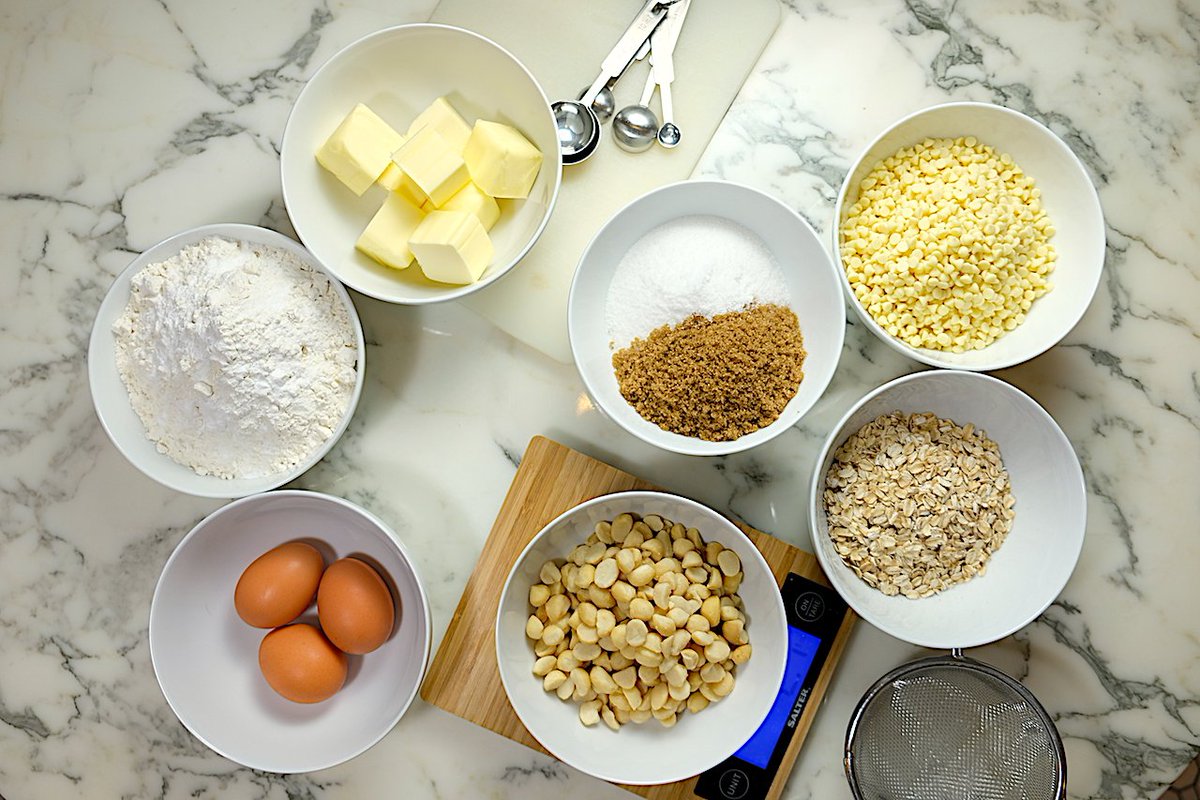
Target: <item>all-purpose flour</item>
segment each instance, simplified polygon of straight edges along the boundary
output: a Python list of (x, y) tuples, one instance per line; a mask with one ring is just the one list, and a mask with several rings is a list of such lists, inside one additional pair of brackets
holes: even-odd
[(356, 382), (356, 336), (347, 310), (328, 279), (282, 248), (208, 237), (166, 261), (150, 264), (132, 278), (130, 300), (114, 328), (117, 364), (134, 408), (159, 451), (200, 473), (232, 478), (260, 477), (290, 469), (309, 456), (331, 436), (344, 415)]

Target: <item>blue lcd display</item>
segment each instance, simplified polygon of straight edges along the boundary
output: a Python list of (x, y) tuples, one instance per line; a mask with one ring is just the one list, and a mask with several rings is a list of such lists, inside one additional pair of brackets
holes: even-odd
[(821, 639), (805, 631), (788, 626), (788, 650), (783, 681), (779, 692), (765, 720), (751, 738), (736, 752), (735, 757), (766, 770), (776, 745), (792, 712), (807, 675), (816, 656)]

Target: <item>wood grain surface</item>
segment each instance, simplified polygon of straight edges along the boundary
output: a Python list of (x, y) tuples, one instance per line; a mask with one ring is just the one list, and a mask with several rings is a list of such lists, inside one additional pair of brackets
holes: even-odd
[[(587, 499), (619, 491), (660, 488), (544, 437), (532, 438), (420, 691), (423, 699), (453, 714), (541, 752), (547, 752), (521, 724), (506, 697), (499, 675), (494, 648), (494, 628), (501, 589), (521, 550), (551, 519)], [(849, 610), (830, 651), (825, 670), (813, 690), (768, 798), (779, 797), (856, 618)], [(790, 571), (828, 586), (815, 558), (789, 544), (743, 525), (739, 525), (763, 554), (780, 585)], [(671, 784), (625, 788), (655, 800), (693, 797), (695, 778)]]

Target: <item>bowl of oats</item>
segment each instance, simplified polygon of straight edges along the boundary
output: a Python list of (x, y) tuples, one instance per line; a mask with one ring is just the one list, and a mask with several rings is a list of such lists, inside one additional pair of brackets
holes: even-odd
[(1078, 323), (1091, 302), (1102, 274), (1105, 251), (1105, 224), (1095, 188), (1082, 161), (1052, 130), (1022, 113), (989, 103), (957, 102), (920, 110), (891, 125), (868, 146), (850, 169), (839, 194), (831, 239), (844, 293), (856, 313), (876, 336), (904, 355), (932, 366), (979, 371), (996, 370), (1029, 360), (1054, 346)]
[(934, 370), (905, 375), (869, 392), (846, 413), (825, 442), (810, 484), (809, 517), (813, 548), (833, 586), (861, 617), (893, 636), (916, 645), (940, 649), (972, 647), (998, 640), (1022, 628), (1043, 612), (1063, 589), (1078, 560), (1086, 528), (1086, 496), (1082, 470), (1070, 442), (1052, 417), (1031, 396), (996, 378), (968, 371)]

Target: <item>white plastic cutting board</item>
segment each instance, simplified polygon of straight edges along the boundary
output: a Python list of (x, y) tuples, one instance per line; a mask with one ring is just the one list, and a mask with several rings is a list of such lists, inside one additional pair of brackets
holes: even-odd
[[(576, 262), (597, 228), (624, 204), (650, 189), (688, 177), (778, 24), (781, 11), (777, 0), (693, 0), (675, 52), (676, 79), (672, 87), (676, 121), (682, 132), (681, 145), (669, 151), (656, 145), (642, 154), (629, 154), (616, 147), (606, 124), (597, 152), (585, 163), (566, 167), (557, 204), (540, 240), (523, 261), (502, 280), (462, 302), (510, 334), (559, 361), (571, 362), (566, 323), (567, 298)], [(536, 77), (551, 100), (574, 97), (597, 76), (602, 59), (644, 3), (639, 0), (441, 0), (430, 21), (464, 27), (490, 37), (518, 57)], [(617, 109), (637, 101), (646, 81), (648, 62), (633, 63), (615, 89)], [(661, 114), (657, 95), (650, 105)]]

